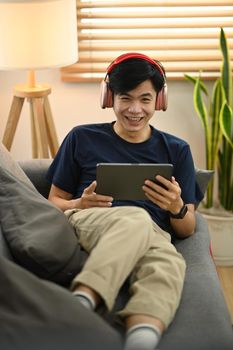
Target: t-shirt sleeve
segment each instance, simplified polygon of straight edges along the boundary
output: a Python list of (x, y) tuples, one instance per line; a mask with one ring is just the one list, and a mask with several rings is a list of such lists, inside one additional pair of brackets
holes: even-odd
[(49, 169), (46, 176), (49, 182), (54, 185), (67, 192), (75, 195), (77, 185), (80, 175), (80, 168), (77, 160), (75, 156), (77, 147), (77, 138), (75, 133), (72, 129), (69, 134), (65, 138), (60, 147)]
[(195, 170), (194, 164), (190, 148), (187, 143), (180, 151), (177, 156), (176, 165), (174, 171), (174, 175), (181, 188), (181, 196), (183, 200), (186, 204), (195, 204), (195, 208), (203, 198), (203, 195), (196, 181)]

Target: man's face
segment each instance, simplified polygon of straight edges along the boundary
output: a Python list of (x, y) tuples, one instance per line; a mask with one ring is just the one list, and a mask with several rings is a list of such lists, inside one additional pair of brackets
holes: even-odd
[(156, 92), (150, 80), (146, 80), (134, 89), (126, 93), (114, 95), (114, 104), (113, 108), (117, 119), (116, 124), (117, 129), (122, 133), (128, 133), (126, 134), (134, 133), (139, 134), (144, 132), (147, 127), (148, 129), (150, 119), (151, 119), (154, 113), (155, 109)]

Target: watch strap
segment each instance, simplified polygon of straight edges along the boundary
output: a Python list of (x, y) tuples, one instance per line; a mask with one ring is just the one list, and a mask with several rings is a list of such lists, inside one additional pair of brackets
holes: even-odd
[(183, 219), (186, 214), (188, 210), (188, 208), (186, 204), (184, 204), (180, 210), (179, 213), (175, 214), (174, 214), (170, 212), (170, 217), (172, 218), (179, 219)]

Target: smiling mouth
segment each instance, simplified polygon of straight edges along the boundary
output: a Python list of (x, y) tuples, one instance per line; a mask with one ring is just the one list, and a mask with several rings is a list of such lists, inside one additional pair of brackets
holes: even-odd
[(127, 117), (126, 115), (126, 119), (127, 119), (132, 122), (139, 122), (144, 118), (142, 117)]

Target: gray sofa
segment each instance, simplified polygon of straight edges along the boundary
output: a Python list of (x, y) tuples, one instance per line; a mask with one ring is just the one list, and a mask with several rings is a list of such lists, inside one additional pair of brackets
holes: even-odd
[[(226, 306), (214, 263), (210, 253), (210, 242), (207, 225), (201, 215), (197, 212), (197, 225), (195, 234), (190, 238), (183, 240), (176, 240), (174, 243), (177, 249), (185, 258), (187, 265), (187, 270), (182, 298), (174, 320), (163, 336), (159, 346), (160, 350), (233, 350), (233, 338), (232, 327), (229, 313)], [(49, 191), (49, 185), (45, 178), (45, 174), (50, 163), (50, 160), (31, 160), (20, 162), (20, 165), (39, 192), (46, 198)], [(109, 324), (119, 335), (123, 330), (114, 322), (114, 312), (122, 307), (128, 298), (126, 282), (119, 294), (113, 313), (109, 314), (102, 313), (100, 317), (106, 327), (106, 338), (109, 331)], [(1, 231), (0, 225), (0, 256), (13, 260)], [(113, 338), (115, 346), (121, 347), (120, 342), (114, 338), (115, 332)], [(87, 311), (82, 309), (81, 321)], [(59, 285), (57, 293), (60, 292), (61, 287)], [(97, 346), (93, 346), (92, 349), (97, 349)], [(77, 349), (83, 349), (77, 345)], [(101, 331), (105, 331), (104, 326)]]

